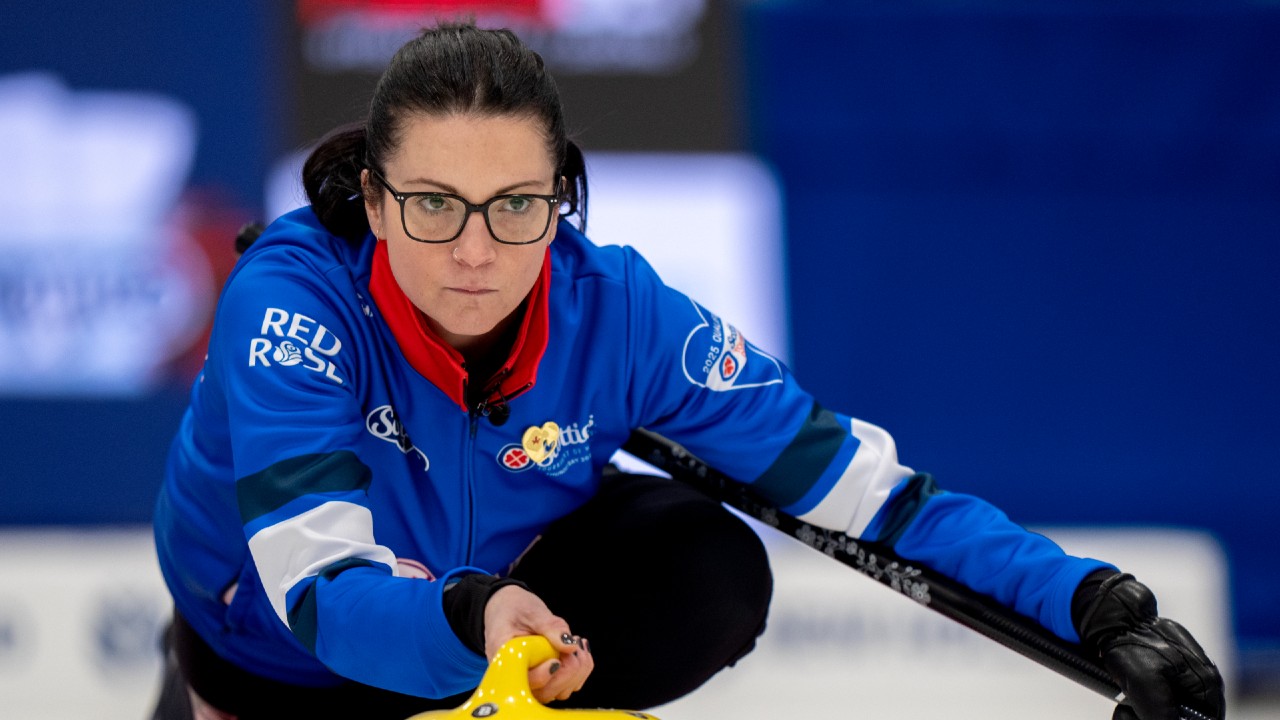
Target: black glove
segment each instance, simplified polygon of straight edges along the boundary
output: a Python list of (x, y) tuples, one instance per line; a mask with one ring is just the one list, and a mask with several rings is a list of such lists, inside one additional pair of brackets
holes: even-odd
[(494, 575), (468, 574), (445, 589), (442, 598), (443, 611), (455, 634), (463, 644), (478, 655), (485, 656), (484, 619), (484, 611), (490, 597), (500, 589), (509, 585), (516, 585), (528, 591), (528, 587), (525, 583), (509, 578), (500, 578)]
[(1186, 629), (1176, 622), (1158, 616), (1156, 601), (1151, 591), (1128, 574), (1099, 571), (1087, 577), (1076, 592), (1073, 604), (1073, 614), (1084, 647), (1099, 657), (1126, 697), (1116, 709), (1112, 720), (1178, 720), (1181, 705), (1217, 720), (1224, 720), (1225, 702), (1222, 678), (1217, 668)]

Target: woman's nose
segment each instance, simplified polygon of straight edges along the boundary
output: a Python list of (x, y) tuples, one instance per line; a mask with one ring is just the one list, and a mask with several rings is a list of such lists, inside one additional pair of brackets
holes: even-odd
[(492, 261), (496, 255), (496, 242), (491, 236), (483, 216), (479, 213), (472, 213), (468, 218), (464, 226), (463, 231), (454, 241), (453, 257), (458, 262), (469, 267), (478, 267)]

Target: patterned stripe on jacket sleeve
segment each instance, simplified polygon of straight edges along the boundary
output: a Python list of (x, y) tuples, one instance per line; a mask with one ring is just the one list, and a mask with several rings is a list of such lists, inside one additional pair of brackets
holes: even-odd
[(771, 466), (752, 485), (762, 496), (774, 502), (784, 511), (814, 525), (847, 533), (855, 537), (860, 537), (894, 488), (914, 472), (898, 462), (895, 442), (886, 431), (874, 425), (829, 411), (816, 402), (794, 437)]
[(308, 613), (289, 606), (288, 599), (300, 604), (319, 575), (357, 566), (383, 568), (391, 575), (396, 561), (391, 550), (376, 543), (373, 534), (373, 522), (366, 495), (371, 473), (350, 451), (332, 453), (301, 456), (285, 460), (237, 481), (237, 495), (251, 553), (275, 613), (303, 639), (314, 634), (314, 628), (293, 627), (289, 616), (308, 618)]

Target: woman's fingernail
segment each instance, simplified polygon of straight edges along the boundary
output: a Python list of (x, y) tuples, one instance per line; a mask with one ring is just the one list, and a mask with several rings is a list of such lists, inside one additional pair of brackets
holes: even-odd
[(549, 674), (555, 674), (559, 670), (561, 666), (559, 662), (553, 662), (549, 668)]
[(591, 651), (588, 640), (585, 637), (581, 639), (581, 647), (590, 654)]
[(567, 645), (571, 645), (575, 644), (575, 639), (571, 634), (567, 633), (563, 633), (560, 638), (563, 644)]

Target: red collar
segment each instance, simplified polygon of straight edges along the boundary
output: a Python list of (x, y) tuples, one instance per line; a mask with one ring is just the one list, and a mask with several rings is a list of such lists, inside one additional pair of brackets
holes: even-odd
[(401, 290), (389, 266), (385, 241), (379, 240), (374, 252), (369, 290), (407, 361), (423, 376), (444, 392), (465, 411), (484, 412), (484, 406), (499, 405), (531, 388), (536, 380), (537, 368), (547, 346), (549, 334), (549, 296), (551, 264), (549, 251), (545, 254), (543, 267), (524, 306), (525, 311), (509, 357), (498, 372), (488, 381), (492, 385), (481, 398), (476, 408), (468, 407), (466, 391), (468, 376), (462, 355), (431, 329), (424, 315)]

